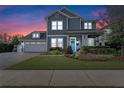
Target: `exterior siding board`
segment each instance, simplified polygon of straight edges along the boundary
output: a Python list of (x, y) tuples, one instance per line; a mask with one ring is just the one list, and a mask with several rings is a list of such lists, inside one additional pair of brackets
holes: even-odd
[(68, 22), (68, 29), (71, 30), (80, 30), (80, 18), (71, 18), (73, 19), (69, 19)]
[(96, 22), (93, 22), (92, 24), (92, 28), (95, 29), (96, 29)]
[[(56, 34), (60, 35), (64, 34), (67, 29), (67, 17), (64, 16), (64, 15), (57, 13), (54, 14), (48, 18), (48, 26), (47, 24), (48, 28), (48, 35), (58, 35)], [(51, 22), (53, 21), (57, 21), (55, 20), (59, 21), (59, 20), (63, 21), (63, 30), (51, 30)]]

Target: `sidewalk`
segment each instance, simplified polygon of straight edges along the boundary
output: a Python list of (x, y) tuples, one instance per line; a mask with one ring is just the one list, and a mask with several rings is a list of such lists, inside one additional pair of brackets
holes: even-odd
[(0, 86), (11, 86), (9, 87), (16, 86), (23, 86), (21, 87), (25, 86), (30, 87), (30, 86), (51, 87), (49, 86), (56, 87), (84, 87), (88, 86), (93, 87), (97, 86), (110, 87), (124, 87), (124, 70), (0, 70)]

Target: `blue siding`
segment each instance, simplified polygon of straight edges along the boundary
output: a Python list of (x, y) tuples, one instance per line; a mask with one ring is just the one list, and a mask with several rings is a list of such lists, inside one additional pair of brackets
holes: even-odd
[[(54, 14), (49, 17), (48, 18), (48, 23), (47, 21), (48, 30), (47, 28), (48, 32), (48, 35), (54, 35), (58, 34), (59, 35), (60, 34), (61, 35), (65, 33), (63, 32), (67, 30), (67, 20), (66, 16), (61, 15), (63, 14), (56, 13)], [(57, 30), (59, 31), (55, 30), (51, 30), (51, 22), (53, 21), (63, 21), (63, 30)]]
[(72, 18), (68, 20), (68, 29), (71, 30), (80, 30), (80, 25), (81, 27), (80, 22), (81, 24), (80, 18)]

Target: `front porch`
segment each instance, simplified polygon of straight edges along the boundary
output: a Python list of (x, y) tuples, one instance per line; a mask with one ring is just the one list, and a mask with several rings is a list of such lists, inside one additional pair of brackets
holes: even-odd
[[(68, 45), (70, 45), (71, 46), (73, 51), (75, 52), (79, 50), (81, 47), (86, 46), (101, 46), (101, 44), (100, 40), (99, 40), (101, 36), (100, 35), (86, 34), (69, 34), (68, 37)], [(102, 45), (103, 45), (103, 44), (102, 43)]]

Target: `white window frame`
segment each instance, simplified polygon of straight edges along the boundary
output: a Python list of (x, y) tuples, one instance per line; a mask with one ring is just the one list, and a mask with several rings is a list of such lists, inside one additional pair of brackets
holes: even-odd
[[(52, 48), (57, 47), (63, 48), (63, 38), (51, 38), (51, 47), (54, 47)], [(53, 41), (54, 41), (54, 42), (53, 43)], [(61, 42), (60, 43), (60, 41), (61, 41)]]
[(56, 41), (57, 42), (56, 38), (51, 38), (51, 47), (57, 47)]
[(63, 30), (63, 21), (52, 21), (51, 24), (51, 29), (54, 30)]
[(35, 38), (39, 38), (39, 36), (40, 38), (39, 33), (33, 33), (32, 37)]
[(36, 42), (36, 44), (41, 44), (41, 42)]
[(25, 44), (30, 44), (30, 42), (25, 42)]
[(58, 38), (57, 41), (57, 47), (59, 47), (63, 48), (63, 38)]
[(30, 44), (37, 44), (34, 42), (30, 42)]
[(51, 27), (52, 30), (57, 30), (57, 21), (52, 21), (51, 25), (52, 29)]
[(92, 29), (92, 22), (84, 22), (84, 29)]
[(92, 22), (89, 22), (88, 24), (88, 28), (91, 29), (92, 29)]
[(88, 25), (85, 21), (84, 25), (84, 29), (88, 29)]

